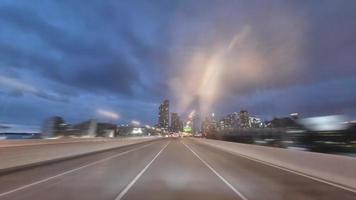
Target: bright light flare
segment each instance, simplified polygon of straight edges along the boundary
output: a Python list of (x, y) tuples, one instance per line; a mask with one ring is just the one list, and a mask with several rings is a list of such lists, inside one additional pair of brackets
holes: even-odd
[(131, 123), (131, 124), (136, 125), (140, 125), (140, 122), (136, 120), (132, 120)]
[(97, 112), (98, 114), (108, 118), (115, 119), (119, 119), (119, 115), (118, 114), (114, 112), (101, 109), (98, 109)]
[(189, 119), (191, 119), (195, 116), (196, 112), (194, 109), (189, 115)]
[(278, 24), (288, 27), (282, 30), (270, 30), (272, 34), (265, 34), (263, 26), (248, 23), (241, 21), (241, 28), (232, 28), (227, 24), (222, 26), (225, 30), (215, 37), (205, 41), (201, 38), (197, 38), (200, 42), (188, 48), (177, 43), (177, 50), (179, 46), (184, 49), (184, 54), (178, 54), (176, 63), (179, 63), (180, 69), (175, 71), (170, 79), (169, 85), (171, 89), (176, 96), (177, 102), (177, 111), (185, 113), (193, 107), (199, 110), (199, 115), (206, 115), (215, 109), (215, 104), (221, 100), (234, 102), (244, 95), (276, 86), (278, 87), (293, 80), (291, 77), (295, 77), (299, 73), (303, 73), (303, 69), (298, 66), (305, 66), (305, 59), (301, 59), (304, 54), (303, 47), (304, 39), (303, 37), (304, 29), (298, 25), (303, 25), (303, 20), (287, 13), (274, 13), (272, 27)]
[(307, 129), (314, 131), (334, 131), (345, 130), (348, 128), (348, 124), (343, 123), (348, 120), (347, 119), (345, 116), (341, 115), (332, 115), (328, 116), (324, 116), (307, 118), (300, 120), (300, 121)]
[(142, 128), (135, 128), (132, 130), (132, 134), (142, 134), (143, 133)]

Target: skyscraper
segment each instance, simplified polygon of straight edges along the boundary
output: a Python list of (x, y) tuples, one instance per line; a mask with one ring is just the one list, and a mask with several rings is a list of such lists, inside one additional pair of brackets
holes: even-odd
[(165, 129), (168, 130), (169, 126), (169, 100), (164, 100), (162, 104), (159, 107), (159, 115), (158, 124), (159, 128)]
[(171, 113), (171, 130), (174, 132), (179, 132), (180, 130), (180, 118), (178, 114), (179, 113)]

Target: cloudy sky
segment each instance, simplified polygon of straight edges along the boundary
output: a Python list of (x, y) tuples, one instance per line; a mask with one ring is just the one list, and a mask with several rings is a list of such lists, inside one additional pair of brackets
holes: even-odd
[(287, 115), (292, 112), (298, 112), (303, 116), (311, 116), (335, 114), (346, 114), (351, 117), (356, 117), (356, 1), (352, 0), (296, 0), (284, 1), (224, 0), (151, 0), (109, 1), (70, 0), (54, 1), (0, 0), (0, 123), (41, 124), (44, 118), (55, 115), (63, 116), (68, 122), (76, 122), (91, 118), (106, 120), (97, 110), (116, 112), (120, 117), (118, 122), (123, 123), (136, 120), (149, 124), (156, 123), (159, 103), (166, 98), (171, 100), (171, 110), (185, 115), (194, 109), (202, 113), (214, 112), (221, 115), (247, 108), (253, 114), (267, 118)]

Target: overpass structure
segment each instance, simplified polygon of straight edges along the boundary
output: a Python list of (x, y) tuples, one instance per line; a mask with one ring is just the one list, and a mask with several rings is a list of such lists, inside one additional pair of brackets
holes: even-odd
[[(178, 138), (145, 138), (112, 143), (108, 140), (102, 141), (83, 141), (79, 142), (25, 145), (21, 144), (0, 146), (0, 160), (3, 161), (6, 156), (20, 154), (24, 157), (31, 156), (38, 159), (30, 165), (20, 162), (20, 158), (13, 160), (12, 171), (0, 162), (0, 200), (43, 199), (76, 199), (94, 200), (103, 199), (113, 200), (128, 199), (233, 199), (251, 200), (306, 199), (356, 199), (356, 159), (351, 157), (322, 154), (228, 142), (204, 139)], [(52, 152), (57, 152), (57, 158), (45, 157)], [(58, 151), (64, 147), (66, 151)], [(95, 152), (92, 146), (96, 146)], [(45, 153), (39, 153), (41, 149)]]

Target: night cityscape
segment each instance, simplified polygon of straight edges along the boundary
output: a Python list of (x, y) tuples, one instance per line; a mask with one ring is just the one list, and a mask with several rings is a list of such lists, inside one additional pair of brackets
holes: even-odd
[(356, 0), (317, 0), (313, 1), (295, 0), (246, 1), (242, 0), (197, 0), (109, 1), (80, 0), (46, 1), (2, 0), (0, 7), (0, 200), (63, 200), (119, 200), (123, 199), (172, 200), (182, 199), (297, 200), (304, 199), (341, 200), (356, 200)]

